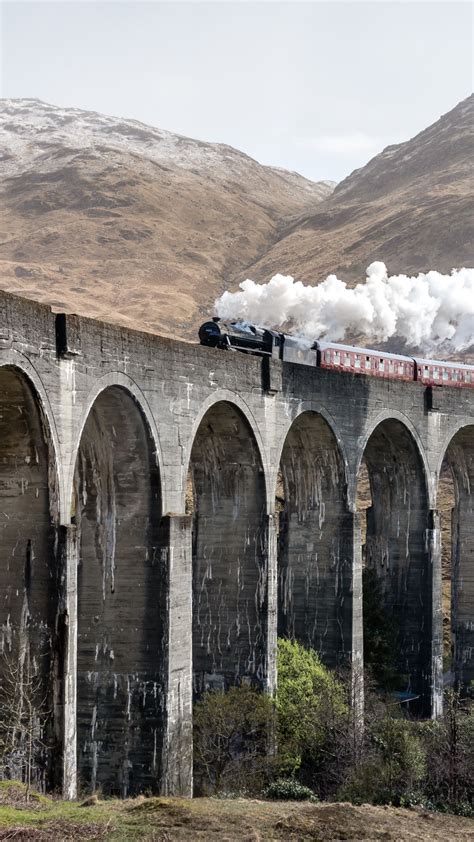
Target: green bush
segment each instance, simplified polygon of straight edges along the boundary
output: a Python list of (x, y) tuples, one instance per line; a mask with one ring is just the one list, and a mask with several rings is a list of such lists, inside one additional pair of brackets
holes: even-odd
[[(247, 687), (233, 687), (228, 692), (212, 691), (206, 693), (194, 708), (194, 751), (196, 791), (200, 793), (257, 793), (275, 776), (292, 777), (297, 770), (307, 781), (321, 789), (320, 782), (328, 776), (327, 748), (331, 752), (331, 741), (336, 723), (347, 720), (349, 710), (346, 702), (344, 686), (321, 663), (316, 653), (288, 640), (278, 640), (278, 691), (274, 702), (267, 695)], [(340, 745), (347, 742), (345, 733)], [(294, 787), (302, 783), (294, 781)], [(333, 756), (330, 763), (335, 766)]]
[(426, 776), (426, 754), (416, 723), (407, 720), (386, 715), (382, 721), (376, 725), (372, 732), (372, 738), (378, 750), (387, 787), (392, 791), (402, 793), (415, 791)]
[(315, 651), (307, 649), (298, 643), (285, 639), (278, 639), (278, 688), (276, 698), (276, 705), (278, 716), (278, 744), (282, 771), (291, 774), (297, 771), (305, 760), (316, 757), (327, 743), (329, 731), (335, 722), (346, 716), (348, 711), (344, 688), (331, 672), (322, 665)]
[(306, 798), (341, 799), (358, 804), (365, 803), (413, 806), (470, 816), (474, 814), (474, 707), (471, 700), (452, 690), (446, 691), (444, 716), (435, 721), (413, 721), (401, 716), (399, 706), (388, 705), (375, 693), (366, 693), (364, 729), (350, 706), (351, 681), (344, 682), (322, 665), (316, 653), (288, 640), (278, 640), (278, 690), (274, 702), (269, 696), (246, 687), (233, 687), (227, 693), (210, 691), (196, 704), (194, 722), (195, 776), (197, 793), (256, 794), (263, 791), (267, 798), (301, 800)]
[(362, 761), (349, 770), (348, 778), (341, 788), (338, 794), (340, 798), (357, 803), (391, 804), (399, 805), (406, 799), (412, 798), (420, 801), (423, 797), (423, 786), (427, 771), (426, 752), (416, 723), (400, 718), (395, 718), (385, 713), (384, 717), (367, 725)]
[(299, 801), (308, 800), (315, 803), (319, 800), (310, 788), (301, 784), (296, 779), (285, 779), (279, 778), (271, 783), (263, 792), (263, 796), (268, 799), (277, 800), (294, 800)]

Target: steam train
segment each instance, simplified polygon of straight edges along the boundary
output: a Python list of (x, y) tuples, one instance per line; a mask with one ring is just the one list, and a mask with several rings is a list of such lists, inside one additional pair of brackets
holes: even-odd
[(425, 385), (474, 388), (474, 366), (465, 364), (411, 357), (319, 340), (313, 342), (243, 322), (226, 322), (216, 318), (206, 322), (199, 328), (199, 338), (202, 345), (262, 356), (267, 356), (284, 361), (334, 370), (404, 381), (417, 381)]

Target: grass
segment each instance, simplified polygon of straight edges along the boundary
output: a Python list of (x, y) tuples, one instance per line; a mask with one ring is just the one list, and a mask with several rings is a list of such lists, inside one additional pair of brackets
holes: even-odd
[(293, 802), (273, 802), (254, 799), (227, 799), (205, 798), (190, 800), (164, 797), (98, 800), (89, 806), (83, 806), (84, 802), (68, 802), (34, 794), (30, 804), (25, 804), (22, 784), (0, 783), (0, 840), (64, 842), (87, 840), (106, 840), (110, 842), (164, 842), (206, 840), (221, 842), (271, 842), (317, 840), (324, 842), (331, 840), (432, 840), (443, 842), (447, 839), (474, 840), (474, 821), (459, 817), (427, 813), (421, 810), (405, 810), (388, 807), (356, 806), (348, 804), (312, 804)]

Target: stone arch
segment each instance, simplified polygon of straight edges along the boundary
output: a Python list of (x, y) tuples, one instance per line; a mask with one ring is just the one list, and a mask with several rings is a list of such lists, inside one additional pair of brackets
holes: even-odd
[[(248, 426), (255, 440), (259, 458), (263, 466), (265, 476), (269, 476), (270, 470), (262, 437), (258, 424), (248, 405), (238, 394), (225, 389), (219, 389), (211, 394), (202, 404), (197, 415), (194, 420), (184, 455), (183, 463), (187, 468), (188, 476), (190, 467), (192, 451), (198, 430), (204, 417), (213, 406), (223, 403), (230, 404), (238, 410)], [(271, 512), (273, 504), (270, 492), (270, 482), (266, 482), (267, 502)], [(182, 504), (185, 509), (186, 489), (186, 484), (183, 482)]]
[(417, 452), (422, 468), (427, 491), (429, 495), (430, 504), (435, 502), (435, 490), (430, 481), (431, 477), (431, 473), (427, 456), (421, 437), (416, 427), (407, 415), (396, 410), (391, 409), (381, 411), (371, 422), (367, 429), (365, 436), (361, 439), (357, 460), (355, 475), (355, 479), (356, 483), (361, 464), (364, 458), (368, 442), (375, 430), (384, 422), (394, 422), (398, 421), (406, 429), (412, 440)]
[(376, 681), (383, 689), (412, 698), (410, 709), (420, 713), (430, 713), (433, 699), (433, 615), (434, 609), (433, 574), (428, 536), (433, 527), (425, 462), (418, 442), (412, 431), (397, 414), (379, 421), (366, 438), (359, 462), (365, 461), (370, 485), (371, 504), (366, 511), (366, 543), (363, 554), (364, 659), (366, 665), (372, 668)]
[(67, 485), (68, 493), (68, 513), (70, 510), (74, 487), (74, 476), (76, 469), (78, 452), (83, 431), (90, 414), (92, 408), (102, 392), (111, 387), (122, 388), (125, 392), (129, 393), (139, 408), (149, 432), (150, 437), (153, 444), (153, 455), (159, 472), (161, 483), (161, 496), (163, 504), (163, 511), (167, 510), (166, 502), (165, 475), (159, 433), (152, 410), (143, 392), (132, 378), (120, 371), (114, 371), (107, 374), (97, 380), (87, 396), (79, 420), (75, 437), (75, 445), (72, 451)]
[[(349, 478), (350, 472), (348, 455), (344, 440), (334, 417), (329, 413), (325, 407), (315, 402), (311, 401), (298, 403), (298, 411), (294, 413), (284, 429), (284, 433), (280, 440), (277, 451), (274, 483), (278, 472), (283, 450), (289, 433), (293, 425), (303, 413), (311, 413), (321, 417), (331, 432), (335, 444), (339, 452), (343, 467), (348, 497), (349, 501), (350, 493), (350, 487)], [(273, 488), (273, 498), (274, 496), (275, 488)]]
[(474, 424), (465, 424), (451, 434), (449, 441), (445, 446), (438, 472), (439, 477), (444, 466), (451, 474), (454, 484), (454, 506), (452, 510), (450, 535), (451, 543), (451, 617), (453, 660), (453, 676), (455, 685), (465, 690), (474, 679)]
[(346, 461), (332, 426), (321, 413), (307, 409), (296, 417), (287, 431), (281, 451), (278, 500), (280, 504), (277, 521), (278, 539), (278, 633), (317, 650), (324, 662), (330, 667), (340, 663), (351, 651), (351, 593), (353, 547), (352, 514), (348, 511)]
[[(0, 670), (3, 674), (3, 692), (11, 694), (5, 701), (14, 706), (17, 693), (26, 693), (40, 721), (47, 752), (38, 751), (34, 759), (33, 782), (41, 788), (59, 785), (57, 757), (60, 747), (57, 735), (61, 724), (54, 721), (54, 713), (58, 710), (61, 669), (61, 619), (59, 615), (61, 568), (61, 539), (59, 527), (59, 495), (57, 463), (51, 427), (36, 385), (21, 366), (0, 365), (0, 646)], [(10, 776), (21, 777), (25, 770), (12, 759)], [(16, 671), (14, 685), (9, 683)]]
[(239, 406), (228, 401), (214, 401), (202, 416), (193, 440), (189, 463), (189, 477), (192, 488), (193, 540), (193, 669), (195, 694), (199, 694), (208, 687), (226, 687), (243, 681), (262, 686), (266, 680), (267, 614), (267, 561), (268, 557), (265, 474), (253, 428)]
[(77, 530), (78, 562), (77, 733), (78, 774), (82, 785), (92, 790), (100, 786), (105, 792), (125, 796), (147, 789), (158, 792), (161, 782), (166, 683), (166, 589), (167, 573), (161, 547), (160, 521), (162, 513), (161, 479), (156, 456), (156, 448), (143, 409), (129, 390), (115, 383), (99, 391), (84, 422), (76, 459), (71, 515)]
[(49, 463), (50, 469), (53, 473), (52, 480), (52, 487), (55, 495), (54, 508), (58, 510), (57, 516), (64, 524), (63, 516), (65, 496), (64, 491), (65, 486), (62, 467), (61, 450), (55, 416), (51, 405), (46, 387), (36, 368), (27, 356), (15, 350), (16, 351), (2, 351), (0, 355), (0, 369), (7, 368), (15, 370), (31, 387), (43, 418), (43, 424), (48, 444), (50, 455)]

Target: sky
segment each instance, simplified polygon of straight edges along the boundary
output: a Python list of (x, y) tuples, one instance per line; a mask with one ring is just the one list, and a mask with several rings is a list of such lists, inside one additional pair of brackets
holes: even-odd
[(129, 2), (28, 2), (5, 0), (0, 4), (0, 97), (34, 97), (58, 105), (76, 107), (134, 119), (198, 139), (228, 143), (264, 163), (297, 171), (309, 178), (340, 180), (390, 144), (409, 139), (465, 98), (472, 90), (473, 45), (472, 4), (463, 2), (285, 2)]

